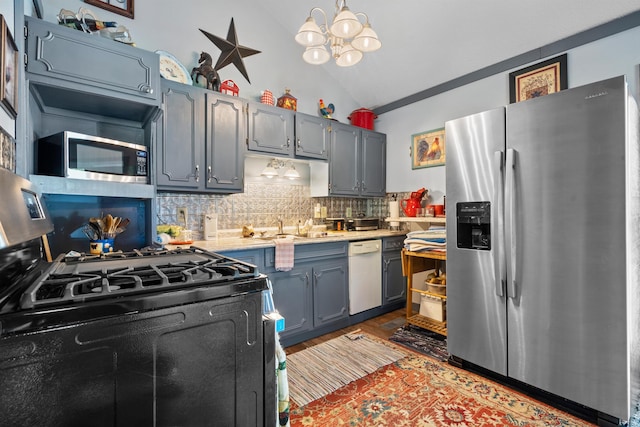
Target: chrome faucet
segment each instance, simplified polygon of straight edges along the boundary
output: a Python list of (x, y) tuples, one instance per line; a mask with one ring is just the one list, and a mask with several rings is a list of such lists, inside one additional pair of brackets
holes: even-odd
[(284, 234), (283, 227), (283, 222), (282, 218), (278, 218), (278, 234)]

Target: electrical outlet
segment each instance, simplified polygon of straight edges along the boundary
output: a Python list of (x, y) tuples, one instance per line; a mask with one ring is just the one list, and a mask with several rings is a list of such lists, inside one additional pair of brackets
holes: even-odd
[(186, 228), (189, 228), (187, 227), (188, 219), (188, 212), (186, 207), (178, 207), (176, 211), (177, 221), (177, 222), (181, 224)]

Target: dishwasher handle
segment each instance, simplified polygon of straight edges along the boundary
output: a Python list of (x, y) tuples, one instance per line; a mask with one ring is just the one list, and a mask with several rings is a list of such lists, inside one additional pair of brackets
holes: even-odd
[(365, 241), (355, 242), (349, 243), (348, 251), (350, 256), (360, 255), (365, 254), (372, 253), (381, 252), (382, 244), (382, 240), (373, 240), (369, 241)]

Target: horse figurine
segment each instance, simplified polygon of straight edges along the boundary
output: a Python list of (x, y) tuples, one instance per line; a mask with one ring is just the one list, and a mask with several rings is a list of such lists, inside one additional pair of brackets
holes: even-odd
[(198, 61), (199, 67), (195, 67), (192, 69), (191, 76), (193, 80), (197, 83), (200, 76), (205, 77), (207, 84), (207, 89), (211, 89), (215, 91), (219, 91), (221, 82), (217, 71), (213, 68), (212, 63), (212, 59), (210, 55), (205, 52), (201, 52), (200, 57)]

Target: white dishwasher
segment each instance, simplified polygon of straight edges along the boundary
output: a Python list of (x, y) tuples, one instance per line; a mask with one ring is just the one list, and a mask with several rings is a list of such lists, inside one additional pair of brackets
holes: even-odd
[(370, 240), (368, 241), (359, 241), (350, 243), (348, 248), (349, 264), (349, 314), (352, 315), (365, 311), (369, 309), (381, 306), (382, 302), (382, 265), (381, 252), (382, 244), (381, 240)]

